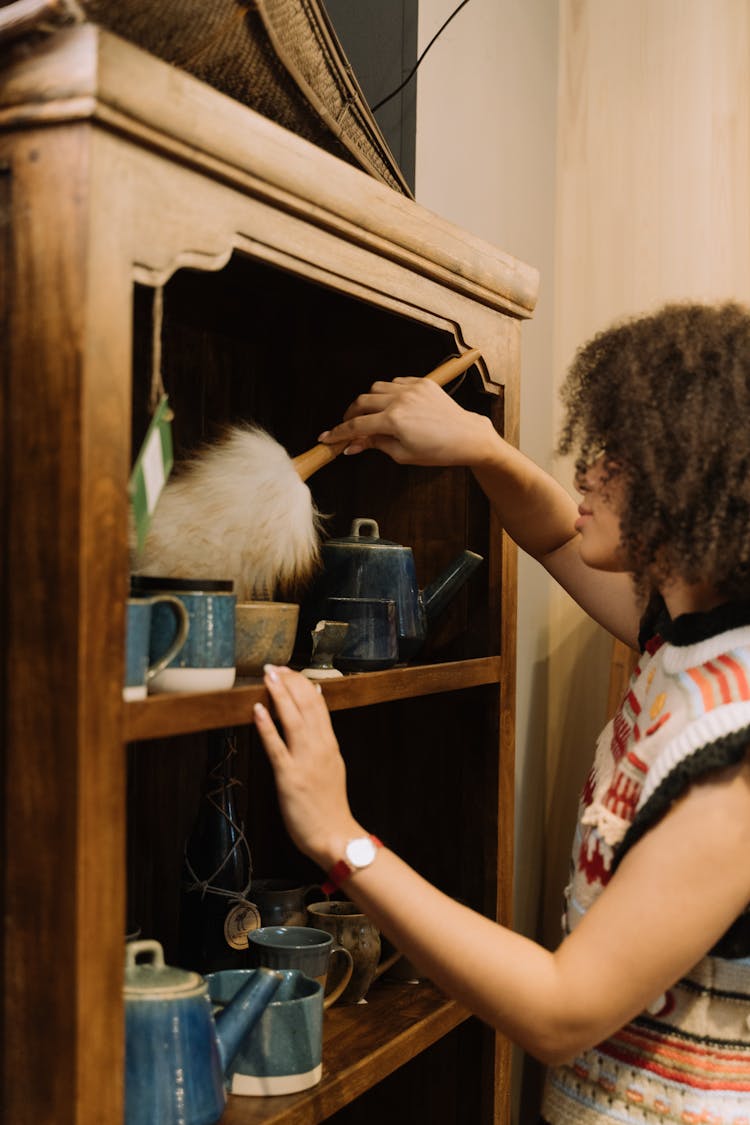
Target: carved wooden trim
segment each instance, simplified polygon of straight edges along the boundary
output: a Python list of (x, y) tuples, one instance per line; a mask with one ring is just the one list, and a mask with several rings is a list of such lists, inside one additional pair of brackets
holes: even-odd
[(437, 216), (360, 171), (246, 107), (92, 24), (64, 30), (38, 45), (32, 54), (9, 51), (0, 87), (0, 130), (38, 123), (49, 125), (87, 118), (146, 147), (281, 208), (304, 217), (307, 223), (329, 229), (485, 304), (520, 317), (532, 314), (538, 290), (538, 271)]

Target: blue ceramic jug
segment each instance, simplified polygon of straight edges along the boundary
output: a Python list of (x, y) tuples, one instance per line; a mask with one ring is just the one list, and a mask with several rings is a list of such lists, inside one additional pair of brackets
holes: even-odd
[(125, 1125), (212, 1125), (220, 1119), (226, 1104), (224, 1077), (244, 1039), (260, 1017), (284, 978), (282, 974), (268, 969), (259, 969), (214, 1020), (206, 982), (200, 974), (165, 965), (161, 943), (148, 940), (127, 943), (125, 976), (126, 1060)]

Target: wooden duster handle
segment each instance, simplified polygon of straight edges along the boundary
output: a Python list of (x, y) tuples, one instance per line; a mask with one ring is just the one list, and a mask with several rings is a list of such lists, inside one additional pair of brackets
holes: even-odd
[[(291, 460), (301, 480), (305, 481), (315, 472), (335, 459), (345, 449), (349, 442), (346, 441), (330, 445), (320, 443)], [(440, 386), (444, 386), (471, 367), (481, 356), (480, 349), (472, 349), (459, 356), (448, 359), (426, 375), (425, 379), (436, 383)]]

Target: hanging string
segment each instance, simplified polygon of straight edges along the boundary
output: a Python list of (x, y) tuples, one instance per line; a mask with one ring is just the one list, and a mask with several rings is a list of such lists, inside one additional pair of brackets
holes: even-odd
[(166, 395), (162, 372), (162, 342), (163, 320), (163, 301), (164, 295), (163, 286), (159, 285), (154, 290), (152, 314), (152, 364), (149, 407), (152, 415), (153, 415), (159, 403)]
[[(186, 885), (186, 891), (201, 891), (201, 897), (211, 894), (240, 902), (246, 901), (252, 882), (252, 859), (250, 849), (244, 831), (244, 823), (239, 824), (228, 815), (224, 803), (219, 803), (216, 798), (226, 792), (226, 788), (241, 784), (237, 778), (231, 776), (225, 779), (224, 774), (224, 767), (230, 758), (237, 753), (236, 736), (226, 739), (227, 751), (225, 757), (210, 770), (208, 776), (215, 782), (215, 786), (206, 792), (206, 798), (226, 821), (236, 838), (232, 846), (217, 868), (207, 878), (202, 879), (197, 875), (189, 861), (186, 842), (184, 852), (185, 868), (193, 882)], [(243, 891), (231, 890), (213, 885), (228, 863), (241, 847), (244, 847), (247, 860), (248, 879)]]
[(419, 66), (430, 49), (438, 39), (449, 24), (460, 11), (470, 0), (462, 0), (438, 30), (418, 58), (413, 68), (406, 77), (393, 91), (383, 98), (375, 105), (371, 106), (371, 109), (374, 113), (394, 97), (409, 83), (416, 73)]

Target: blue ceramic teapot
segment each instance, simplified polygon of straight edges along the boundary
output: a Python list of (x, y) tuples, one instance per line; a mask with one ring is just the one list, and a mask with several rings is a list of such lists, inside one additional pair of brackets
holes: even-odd
[(317, 620), (326, 616), (326, 598), (333, 597), (389, 598), (395, 600), (398, 638), (398, 660), (405, 663), (417, 654), (433, 621), (483, 560), (479, 554), (465, 550), (452, 561), (442, 574), (423, 590), (419, 589), (412, 549), (381, 538), (377, 521), (370, 518), (358, 518), (353, 521), (350, 536), (329, 539), (320, 547), (323, 569), (303, 607), (301, 630), (312, 628)]
[(159, 941), (146, 940), (127, 943), (125, 975), (126, 1063), (125, 1125), (212, 1125), (220, 1119), (226, 1104), (224, 1077), (244, 1039), (261, 1016), (284, 977), (271, 969), (258, 969), (230, 1003), (214, 1019), (206, 981), (198, 973), (166, 966)]

